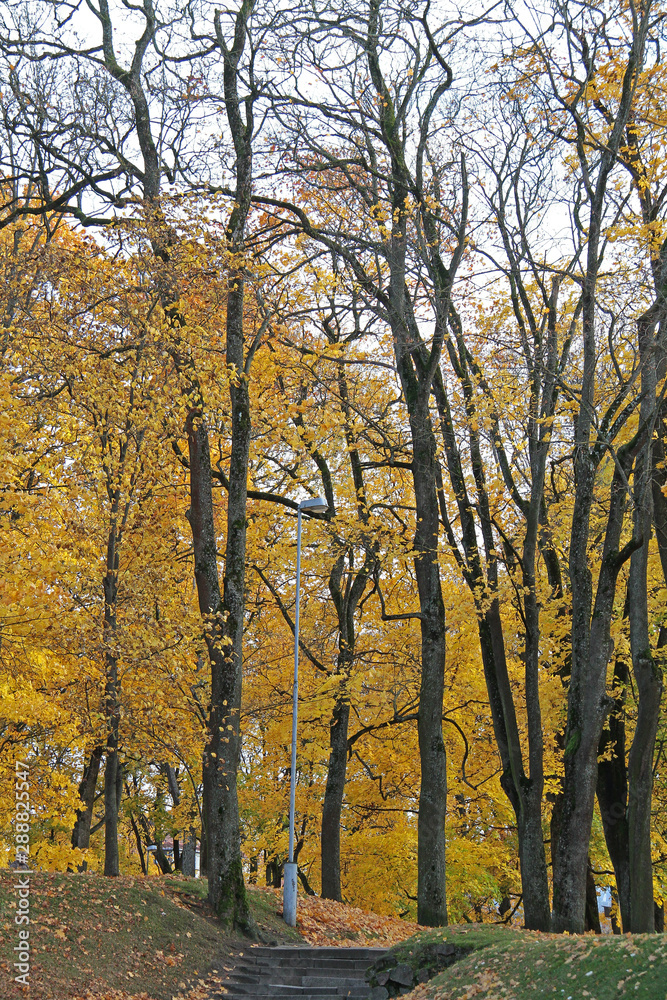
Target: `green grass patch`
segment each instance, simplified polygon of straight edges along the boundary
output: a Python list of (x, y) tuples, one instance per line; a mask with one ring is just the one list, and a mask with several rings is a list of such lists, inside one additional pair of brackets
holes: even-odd
[[(207, 881), (177, 877), (108, 879), (92, 873), (66, 874), (33, 873), (30, 878), (30, 1000), (66, 1000), (86, 993), (103, 993), (110, 988), (134, 995), (145, 993), (153, 1000), (168, 1000), (217, 968), (222, 970), (232, 956), (249, 945), (248, 939), (225, 933), (206, 901)], [(13, 946), (17, 944), (15, 874), (4, 870), (0, 875), (0, 998), (7, 1000), (26, 995), (14, 981)], [(264, 893), (249, 890), (250, 903), (262, 941), (269, 943), (301, 942), (300, 934), (285, 925)]]
[(665, 935), (584, 936), (548, 935), (516, 929), (485, 925), (473, 925), (429, 932), (415, 936), (392, 949), (403, 962), (414, 963), (425, 943), (448, 942), (460, 947), (471, 946), (472, 952), (413, 992), (416, 1000), (540, 1000), (622, 1000), (633, 997), (637, 1000), (667, 1000), (667, 939)]

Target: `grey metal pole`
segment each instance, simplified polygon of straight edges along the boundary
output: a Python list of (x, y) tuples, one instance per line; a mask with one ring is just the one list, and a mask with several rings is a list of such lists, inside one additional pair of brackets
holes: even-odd
[(298, 705), (298, 673), (300, 584), (302, 511), (299, 505), (297, 516), (297, 551), (294, 650), (293, 698), (292, 719), (291, 766), (289, 820), (289, 860), (284, 869), (283, 919), (290, 926), (296, 926), (297, 886), (297, 866), (294, 862), (296, 767), (296, 752)]

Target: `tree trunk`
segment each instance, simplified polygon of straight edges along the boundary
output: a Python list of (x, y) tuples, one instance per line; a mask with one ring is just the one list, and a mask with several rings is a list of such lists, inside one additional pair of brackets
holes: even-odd
[(178, 776), (174, 768), (167, 764), (165, 764), (163, 769), (167, 778), (169, 790), (174, 806), (178, 806), (180, 803), (180, 790), (178, 784)]
[(522, 811), (517, 820), (517, 827), (519, 843), (519, 855), (524, 913), (524, 924), (527, 929), (548, 931), (551, 923), (551, 916), (549, 902), (548, 876), (542, 824), (542, 789), (529, 783), (522, 797)]
[[(653, 762), (662, 693), (662, 674), (652, 652), (650, 642), (648, 604), (648, 565), (653, 513), (652, 479), (654, 470), (653, 435), (650, 430), (644, 432), (645, 444), (636, 463), (634, 479), (634, 536), (642, 542), (632, 555), (628, 585), (628, 612), (633, 670), (638, 694), (638, 712), (635, 732), (628, 759), (628, 807), (627, 811), (630, 863), (630, 931), (634, 933), (654, 933), (653, 875), (651, 849), (651, 816), (653, 781)], [(641, 359), (641, 395), (640, 422), (645, 428), (652, 428), (656, 409), (657, 376), (653, 343), (653, 325), (644, 314), (638, 322), (638, 336)]]
[[(105, 814), (105, 852), (104, 875), (119, 876), (118, 819), (123, 786), (121, 765), (119, 759), (120, 702), (120, 681), (118, 669), (118, 656), (116, 647), (118, 578), (120, 561), (120, 549), (131, 502), (129, 498), (121, 509), (121, 489), (111, 469), (106, 467), (106, 488), (110, 503), (105, 572), (103, 583), (104, 604), (103, 639), (105, 670), (105, 692), (104, 701), (107, 731), (104, 792)], [(123, 468), (129, 440), (125, 439), (118, 456), (119, 468)]]
[(653, 758), (657, 728), (659, 719), (662, 688), (661, 677), (649, 649), (637, 655), (634, 661), (634, 669), (639, 695), (639, 705), (636, 729), (628, 761), (628, 801), (627, 820), (629, 841), (630, 881), (630, 932), (635, 933), (651, 933), (655, 931), (654, 918), (653, 873), (651, 850), (651, 817), (653, 778)]
[(181, 870), (183, 875), (187, 877), (195, 877), (196, 871), (196, 838), (193, 830), (190, 830), (184, 840), (181, 858)]
[[(107, 738), (104, 783), (105, 824), (105, 851), (104, 876), (119, 876), (118, 820), (119, 807), (118, 784), (122, 776), (118, 756), (118, 739), (119, 735), (118, 720), (118, 714), (111, 717), (111, 727)], [(111, 686), (108, 682), (107, 687), (110, 691)]]
[[(139, 807), (136, 814), (136, 818), (144, 832), (146, 843), (155, 846), (155, 859), (160, 869), (163, 874), (172, 874), (172, 867), (162, 847), (162, 835), (156, 828), (154, 837), (149, 821), (143, 812)], [(136, 820), (133, 815), (133, 822)], [(157, 796), (159, 801), (160, 795)]]
[(163, 874), (172, 874), (172, 866), (164, 852), (161, 841), (156, 839), (155, 843), (156, 849), (155, 854), (156, 860), (160, 869)]
[[(525, 921), (527, 928), (547, 931), (550, 926), (549, 888), (542, 828), (543, 754), (538, 679), (539, 670), (539, 616), (534, 594), (534, 566), (538, 524), (534, 509), (539, 510), (545, 453), (541, 455), (542, 479), (535, 484), (536, 498), (527, 511), (533, 513), (532, 536), (528, 531), (524, 564), (528, 570), (524, 577), (528, 594), (526, 598), (526, 702), (529, 712), (529, 757), (531, 765), (530, 778), (526, 777), (513, 694), (508, 673), (502, 622), (497, 598), (482, 601), (479, 595), (497, 592), (497, 563), (494, 555), (493, 530), (490, 516), (481, 449), (476, 438), (470, 447), (474, 462), (481, 533), (487, 552), (487, 579), (482, 569), (474, 511), (469, 497), (457, 441), (454, 432), (446, 387), (439, 372), (434, 380), (434, 393), (438, 407), (448, 471), (458, 505), (465, 562), (464, 575), (476, 602), (481, 653), (495, 736), (502, 767), (501, 784), (516, 814)], [(456, 322), (459, 350), (458, 369), (467, 398), (471, 400), (471, 388), (467, 374), (461, 324)]]
[(107, 550), (106, 574), (103, 581), (104, 593), (104, 619), (103, 630), (105, 649), (105, 709), (107, 724), (106, 756), (104, 782), (105, 828), (105, 849), (104, 876), (119, 876), (118, 819), (120, 802), (119, 785), (122, 791), (122, 777), (118, 755), (120, 714), (118, 664), (114, 648), (114, 644), (117, 620), (116, 615), (117, 583), (119, 563), (119, 541), (116, 522), (118, 511), (118, 494), (115, 495), (111, 512), (112, 526), (109, 532)]
[[(575, 486), (569, 550), (569, 565), (572, 600), (572, 657), (564, 763), (563, 806), (560, 835), (554, 866), (553, 931), (583, 932), (588, 851), (597, 781), (597, 749), (605, 720), (613, 704), (606, 694), (606, 673), (611, 650), (610, 629), (618, 572), (636, 546), (632, 542), (620, 549), (624, 509), (627, 500), (626, 487), (638, 445), (637, 438), (618, 449), (611, 488), (602, 559), (595, 592), (588, 560), (592, 510), (599, 462), (609, 443), (598, 440), (591, 447), (596, 409), (596, 374), (598, 362), (597, 311), (596, 293), (601, 259), (601, 236), (607, 198), (607, 186), (631, 116), (636, 76), (644, 60), (645, 42), (651, 17), (650, 8), (643, 8), (633, 24), (633, 37), (622, 72), (622, 84), (616, 113), (596, 164), (595, 181), (586, 182), (588, 220), (584, 231), (582, 213), (579, 217), (581, 244), (585, 251), (585, 264), (581, 287), (581, 319), (582, 367), (579, 403), (574, 423), (574, 460)], [(578, 145), (579, 162), (592, 178), (591, 167), (583, 142)]]
[(418, 720), (418, 735), (421, 769), (418, 823), (418, 923), (427, 926), (447, 925), (445, 833), (447, 785), (445, 748), (442, 732), (446, 628), (437, 554), (439, 530), (439, 521), (436, 476), (436, 447), (428, 405), (430, 385), (427, 392), (422, 388), (412, 407), (408, 396), (413, 448), (413, 476), (415, 491), (417, 527), (415, 534), (415, 566), (421, 616), (421, 652), (422, 656)]
[(586, 454), (579, 457), (577, 468), (578, 482), (573, 516), (570, 549), (570, 575), (572, 582), (572, 667), (568, 698), (568, 719), (565, 737), (563, 799), (559, 838), (554, 859), (554, 886), (553, 931), (584, 932), (588, 851), (597, 782), (597, 754), (604, 722), (614, 704), (606, 694), (606, 671), (611, 648), (610, 629), (618, 572), (634, 547), (631, 542), (619, 553), (619, 548), (626, 497), (625, 486), (638, 442), (634, 439), (620, 449), (612, 483), (609, 513), (594, 608), (592, 609), (592, 581), (586, 558), (595, 468), (586, 443)]
[(134, 815), (130, 812), (130, 821), (133, 832), (135, 836), (135, 840), (143, 874), (147, 876), (148, 872), (145, 855), (143, 848), (141, 837)]
[(280, 888), (282, 883), (283, 864), (275, 857), (266, 864), (266, 884), (275, 888)]
[[(601, 934), (597, 893), (592, 867), (589, 854), (587, 862), (586, 887), (584, 922), (585, 931), (593, 931), (597, 934)], [(550, 827), (552, 856), (557, 855), (564, 799), (562, 789), (556, 796), (553, 807)]]
[(91, 823), (101, 760), (104, 750), (104, 746), (98, 746), (93, 749), (89, 760), (85, 767), (78, 791), (79, 798), (84, 805), (84, 809), (77, 809), (75, 822), (72, 833), (72, 847), (81, 849), (85, 849), (89, 847)]
[[(247, 928), (250, 920), (243, 880), (236, 780), (239, 752), (239, 720), (241, 689), (240, 657), (229, 650), (218, 578), (216, 539), (214, 522), (208, 432), (200, 415), (192, 412), (187, 421), (190, 473), (190, 505), (189, 517), (193, 539), (196, 581), (199, 606), (205, 626), (205, 636), (211, 667), (211, 702), (203, 766), (204, 802), (209, 889), (209, 900), (222, 921), (232, 927)], [(240, 633), (236, 641), (240, 646)]]
[[(448, 265), (442, 260), (437, 222), (424, 206), (419, 217), (429, 241), (429, 252), (424, 261), (433, 282), (435, 328), (429, 348), (424, 344), (406, 278), (409, 206), (414, 188), (406, 163), (404, 132), (383, 75), (378, 39), (381, 29), (381, 3), (372, 0), (368, 9), (367, 33), (364, 44), (369, 74), (379, 100), (379, 118), (382, 140), (391, 164), (391, 172), (387, 179), (392, 211), (392, 224), (383, 249), (389, 272), (388, 294), (381, 294), (393, 335), (396, 364), (409, 417), (412, 449), (412, 475), (416, 507), (415, 554), (414, 563), (418, 589), (421, 642), (421, 670), (418, 721), (418, 737), (421, 771), (418, 822), (418, 919), (421, 924), (435, 926), (447, 924), (445, 848), (446, 785), (446, 759), (442, 728), (446, 627), (438, 560), (439, 518), (436, 442), (430, 412), (430, 398), (446, 335), (452, 283), (464, 246), (460, 237)], [(468, 189), (463, 166), (460, 234), (465, 231)], [(443, 81), (433, 104), (448, 88), (451, 81)]]
[(548, 879), (542, 824), (542, 803), (544, 787), (544, 744), (539, 685), (541, 636), (540, 625), (540, 603), (537, 595), (536, 568), (541, 514), (544, 504), (544, 487), (546, 463), (551, 437), (549, 422), (555, 410), (555, 372), (558, 355), (556, 326), (557, 320), (558, 283), (553, 282), (549, 313), (547, 370), (541, 389), (531, 388), (529, 431), (529, 446), (532, 483), (529, 503), (525, 509), (526, 525), (521, 564), (524, 599), (525, 642), (524, 651), (524, 682), (528, 743), (528, 778), (521, 775), (516, 783), (521, 807), (518, 824), (525, 920), (526, 927), (547, 931), (551, 928)]
[(299, 866), (297, 869), (297, 874), (306, 894), (310, 896), (316, 896), (316, 894), (309, 882), (306, 874)]
[(611, 759), (600, 760), (598, 764), (597, 795), (607, 847), (615, 874), (617, 894), (623, 929), (628, 932), (630, 925), (630, 880), (629, 835), (626, 813), (627, 807), (627, 779), (625, 755), (625, 733), (624, 712), (625, 690), (629, 680), (627, 664), (621, 657), (616, 657), (614, 668), (614, 686), (619, 690), (607, 729), (603, 731), (599, 749), (600, 758), (611, 751)]
[(342, 901), (340, 877), (340, 838), (341, 816), (345, 785), (347, 758), (347, 744), (350, 707), (344, 692), (343, 697), (336, 701), (330, 728), (330, 752), (322, 815), (321, 846), (322, 881), (322, 898)]
[(587, 870), (586, 885), (585, 931), (592, 931), (597, 934), (602, 934), (599, 913), (598, 900), (596, 886), (589, 857)]
[[(240, 375), (230, 388), (232, 411), (232, 441), (229, 478), (226, 555), (222, 606), (223, 612), (224, 648), (214, 657), (211, 653), (212, 677), (209, 740), (206, 750), (208, 765), (208, 810), (207, 821), (209, 864), (209, 899), (221, 920), (246, 932), (252, 932), (252, 921), (246, 898), (242, 866), (236, 777), (241, 746), (240, 725), (242, 672), (242, 648), (245, 602), (245, 571), (247, 484), (251, 425), (247, 377)], [(227, 361), (243, 373), (243, 282), (241, 274), (231, 275), (227, 311)]]
[[(353, 560), (349, 557), (349, 577), (346, 573), (345, 562), (348, 544), (336, 535), (334, 542), (340, 553), (329, 576), (329, 590), (338, 616), (338, 648), (337, 671), (341, 676), (341, 688), (334, 707), (330, 728), (330, 753), (322, 815), (321, 850), (322, 897), (341, 901), (340, 860), (340, 835), (348, 750), (347, 743), (350, 707), (346, 685), (355, 661), (355, 616), (376, 559), (375, 545), (367, 546), (363, 565), (353, 574)], [(357, 516), (360, 524), (367, 528), (369, 517), (362, 463), (358, 448), (354, 414), (350, 405), (345, 365), (339, 365), (337, 381), (345, 420), (345, 435), (357, 505)], [(320, 471), (327, 501), (333, 519), (335, 513), (335, 500), (332, 476), (324, 455), (313, 449), (313, 455)], [(329, 342), (337, 342), (333, 332), (328, 330)]]
[(208, 877), (208, 855), (206, 831), (205, 824), (202, 824), (200, 842), (200, 877)]
[[(630, 598), (631, 642), (634, 674), (638, 693), (638, 712), (635, 732), (628, 759), (628, 800), (627, 819), (629, 842), (630, 880), (630, 932), (635, 933), (654, 933), (653, 871), (651, 849), (651, 816), (653, 781), (653, 761), (662, 692), (662, 678), (649, 645), (647, 598), (647, 578), (648, 546), (650, 534), (650, 516), (644, 520), (644, 541), (642, 546), (633, 556), (629, 581), (635, 596)], [(637, 613), (641, 620), (633, 630), (633, 605), (636, 599), (639, 606)]]
[[(199, 544), (195, 543), (195, 567), (200, 607), (205, 621), (215, 614), (215, 625), (207, 630), (206, 640), (211, 664), (211, 704), (203, 769), (205, 792), (209, 901), (224, 924), (251, 934), (255, 931), (246, 896), (242, 866), (237, 789), (237, 775), (240, 752), (240, 725), (243, 627), (244, 623), (247, 486), (251, 427), (248, 382), (253, 350), (244, 355), (244, 275), (242, 262), (230, 267), (227, 286), (226, 361), (230, 371), (231, 437), (225, 565), (222, 600), (219, 591), (211, 486), (211, 472), (208, 434), (202, 420), (188, 420), (192, 499), (191, 507), (193, 536), (199, 535)], [(253, 97), (241, 102), (238, 91), (238, 67), (244, 49), (254, 0), (244, 0), (236, 15), (233, 44), (229, 49), (223, 36), (219, 10), (215, 15), (216, 40), (224, 61), (224, 101), (236, 157), (235, 200), (225, 232), (230, 252), (242, 256), (252, 188)], [(245, 122), (240, 111), (243, 102)]]
[(498, 602), (494, 600), (479, 618), (480, 645), (496, 740), (503, 769), (501, 784), (516, 814), (525, 925), (529, 929), (546, 931), (550, 928), (549, 889), (542, 823), (542, 782), (532, 783), (524, 772), (517, 721), (506, 662), (502, 624)]

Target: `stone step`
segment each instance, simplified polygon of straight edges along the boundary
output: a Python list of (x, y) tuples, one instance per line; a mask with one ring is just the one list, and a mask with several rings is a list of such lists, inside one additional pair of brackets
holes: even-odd
[(311, 963), (275, 963), (265, 966), (255, 965), (251, 963), (237, 964), (235, 971), (253, 975), (262, 976), (270, 975), (278, 969), (282, 974), (288, 972), (297, 973), (303, 975), (321, 975), (354, 978), (364, 978), (365, 973), (372, 963), (336, 963), (315, 961)]
[(338, 963), (313, 961), (315, 962), (296, 962), (292, 963), (286, 962), (274, 963), (264, 966), (255, 965), (251, 963), (237, 965), (236, 968), (245, 972), (265, 976), (278, 969), (282, 972), (298, 970), (302, 974), (318, 974), (342, 977), (346, 976), (363, 977), (366, 971), (373, 963)]
[(295, 982), (297, 985), (319, 987), (328, 987), (353, 989), (363, 982), (363, 977), (355, 976), (323, 976), (310, 974), (293, 977), (293, 975), (290, 971), (287, 976), (274, 976), (272, 982)]
[(280, 998), (280, 1000), (304, 1000), (304, 998), (317, 998), (317, 1000), (337, 1000), (342, 996), (348, 996), (348, 991), (339, 992), (331, 988), (322, 988), (300, 987), (295, 985), (259, 984), (246, 986), (234, 984), (230, 984), (228, 988), (228, 996), (233, 997), (244, 997)]
[(363, 974), (348, 973), (341, 975), (333, 975), (330, 970), (308, 971), (287, 968), (279, 970), (271, 970), (263, 976), (255, 971), (242, 969), (235, 969), (229, 976), (230, 981), (242, 983), (257, 983), (263, 981), (274, 983), (290, 983), (301, 985), (325, 986), (343, 984), (352, 986), (365, 981)]
[(307, 990), (331, 992), (337, 992), (340, 984), (350, 989), (365, 985), (364, 980), (360, 979), (351, 980), (347, 978), (338, 980), (334, 978), (325, 980), (325, 982), (312, 982), (309, 977), (299, 977), (272, 975), (253, 981), (248, 981), (231, 976), (225, 982), (229, 989), (246, 991), (255, 989), (274, 988), (292, 990), (302, 992)]
[(322, 992), (336, 992), (339, 984), (335, 981), (326, 985), (320, 985), (302, 981), (303, 977), (293, 978), (277, 976), (270, 976), (253, 983), (236, 982), (230, 977), (230, 986), (246, 991), (253, 988), (272, 988), (302, 991), (308, 988)]
[(276, 947), (254, 946), (245, 950), (225, 980), (225, 1000), (343, 1000), (366, 1000), (370, 991), (365, 979), (366, 970), (386, 951), (381, 948), (362, 948), (283, 946)]
[(274, 949), (269, 947), (256, 945), (251, 947), (245, 951), (243, 957), (253, 957), (273, 961), (279, 958), (284, 957), (291, 959), (304, 958), (310, 958), (314, 956), (343, 959), (365, 960), (369, 959), (373, 961), (387, 949), (366, 947), (362, 948), (326, 946), (319, 947), (281, 946)]
[(315, 965), (335, 968), (344, 967), (367, 968), (375, 962), (382, 952), (366, 957), (338, 957), (325, 954), (321, 955), (316, 953), (305, 956), (277, 956), (273, 959), (261, 957), (257, 958), (245, 955), (240, 959), (239, 964), (247, 964), (262, 968), (272, 968), (278, 966), (305, 966), (309, 967)]
[[(264, 1000), (296, 1000), (304, 1000), (305, 997), (309, 997), (310, 993), (288, 993), (277, 991), (265, 990), (260, 993), (238, 993), (232, 989), (223, 995), (230, 1000), (247, 1000), (248, 997), (260, 997)], [(317, 1000), (341, 1000), (341, 996), (347, 996), (347, 994), (335, 993), (330, 992), (320, 996), (318, 993)]]
[(308, 958), (295, 958), (281, 957), (271, 961), (247, 959), (244, 958), (238, 961), (237, 966), (250, 967), (258, 970), (265, 971), (275, 968), (322, 968), (338, 970), (350, 969), (357, 970), (364, 970), (373, 965), (377, 958), (350, 959), (336, 958), (315, 955)]
[(335, 967), (317, 965), (311, 966), (300, 966), (296, 965), (276, 966), (260, 968), (249, 965), (236, 966), (234, 973), (246, 976), (264, 978), (274, 975), (281, 975), (322, 976), (340, 979), (364, 979), (368, 966), (352, 967), (347, 966)]
[[(257, 990), (249, 992), (240, 992), (233, 987), (224, 994), (231, 1000), (247, 1000), (248, 997), (267, 998), (274, 1000), (303, 1000), (313, 995), (307, 991), (303, 991), (291, 992), (272, 987), (260, 986)], [(340, 1000), (341, 996), (347, 996), (347, 994), (335, 993), (331, 991), (324, 991), (322, 994), (316, 993), (317, 1000)]]
[(272, 997), (281, 1000), (301, 1000), (312, 997), (318, 1000), (326, 1000), (332, 998), (338, 1000), (342, 997), (357, 1000), (365, 1000), (369, 995), (369, 988), (360, 986), (351, 989), (341, 988), (336, 989), (332, 987), (323, 990), (316, 988), (285, 985), (286, 986), (263, 984), (258, 984), (254, 987), (246, 988), (239, 988), (236, 984), (231, 983), (226, 984), (227, 994), (230, 998), (235, 997), (239, 1000), (251, 997)]
[(319, 997), (328, 995), (343, 996), (368, 996), (369, 992), (368, 986), (362, 982), (331, 984), (327, 986), (308, 984), (268, 982), (249, 984), (226, 981), (226, 986), (230, 994), (234, 993), (245, 996), (258, 996), (268, 994), (284, 996), (288, 994), (292, 995)]

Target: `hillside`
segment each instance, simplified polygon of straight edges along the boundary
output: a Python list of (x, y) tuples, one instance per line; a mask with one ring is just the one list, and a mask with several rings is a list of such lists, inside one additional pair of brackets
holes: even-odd
[[(206, 881), (178, 877), (109, 879), (92, 873), (78, 874), (34, 873), (30, 879), (31, 1000), (69, 1000), (76, 997), (103, 997), (115, 1000), (143, 996), (155, 1000), (168, 1000), (179, 995), (195, 1000), (207, 997), (229, 958), (250, 945), (246, 939), (225, 934), (205, 902)], [(282, 900), (278, 890), (249, 888), (250, 902), (261, 940), (273, 944), (307, 941), (312, 944), (370, 944), (390, 946), (416, 930), (416, 925), (377, 916), (355, 908), (300, 896), (298, 932), (287, 927), (281, 919)], [(14, 874), (5, 870), (0, 873), (0, 997), (10, 1000), (26, 995), (22, 987), (13, 982), (12, 949), (16, 943)]]
[[(30, 880), (31, 957), (30, 1000), (67, 1000), (71, 997), (92, 995), (110, 997), (147, 994), (153, 1000), (167, 1000), (183, 991), (195, 995), (191, 987), (215, 982), (215, 971), (231, 954), (243, 948), (245, 941), (225, 934), (204, 902), (205, 884), (189, 879), (104, 878), (94, 874), (60, 874), (34, 873)], [(0, 876), (0, 923), (2, 946), (0, 953), (1, 997), (6, 1000), (24, 995), (23, 988), (13, 982), (11, 949), (16, 944), (14, 882), (14, 873), (2, 872)], [(261, 892), (250, 892), (251, 904), (263, 940), (282, 944), (302, 939), (276, 916), (274, 903)]]
[(460, 950), (470, 948), (469, 953), (430, 981), (417, 987), (409, 996), (410, 1000), (537, 1000), (544, 998), (566, 1000), (667, 1000), (667, 937), (663, 935), (591, 935), (575, 936), (546, 934), (490, 925), (472, 925), (422, 933), (395, 948), (397, 961), (408, 962), (416, 971), (423, 962), (422, 954), (430, 943), (449, 942)]
[[(205, 903), (206, 881), (178, 877), (106, 879), (96, 874), (35, 874), (31, 876), (31, 1000), (207, 1000), (219, 990), (222, 976), (237, 955), (252, 945), (247, 939), (225, 934)], [(545, 935), (492, 925), (468, 925), (428, 931), (410, 923), (312, 897), (299, 897), (298, 931), (287, 928), (280, 917), (281, 899), (279, 890), (250, 887), (249, 897), (261, 940), (270, 944), (307, 942), (313, 945), (382, 945), (392, 949), (396, 963), (408, 963), (417, 975), (427, 964), (434, 945), (450, 943), (461, 958), (442, 973), (413, 990), (407, 1000), (630, 1000), (667, 1000), (667, 939), (664, 935), (611, 937)], [(17, 1000), (27, 992), (13, 982), (12, 949), (16, 943), (14, 873), (0, 871), (0, 995), (3, 1000)]]

